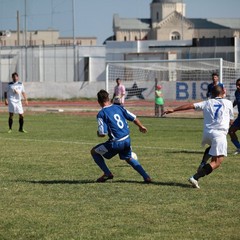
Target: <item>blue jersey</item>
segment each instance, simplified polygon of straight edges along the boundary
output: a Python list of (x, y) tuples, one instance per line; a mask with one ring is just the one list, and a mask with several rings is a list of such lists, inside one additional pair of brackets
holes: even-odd
[(127, 121), (133, 121), (136, 119), (136, 115), (135, 115), (127, 110), (122, 106), (113, 104), (102, 108), (97, 115), (98, 126), (98, 130), (99, 134), (103, 135), (107, 135), (108, 134), (110, 140), (114, 141), (122, 139), (129, 136), (129, 127)]
[[(206, 98), (211, 98), (211, 92), (214, 86), (213, 82), (212, 84), (211, 82), (208, 86), (207, 92), (206, 96), (208, 97)], [(217, 85), (222, 87), (222, 89), (224, 89), (224, 85), (221, 83), (219, 81)]]
[(240, 91), (236, 90), (235, 93), (234, 107), (236, 104), (238, 108), (238, 114), (240, 114)]

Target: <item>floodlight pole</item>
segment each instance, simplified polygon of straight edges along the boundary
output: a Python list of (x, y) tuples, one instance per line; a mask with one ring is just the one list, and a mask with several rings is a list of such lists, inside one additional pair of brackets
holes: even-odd
[(25, 34), (24, 40), (25, 50), (25, 81), (29, 80), (28, 79), (28, 75), (27, 72), (28, 68), (27, 65), (28, 67), (27, 63), (28, 59), (27, 58), (27, 0), (24, 1), (25, 5), (25, 13), (24, 24), (25, 32), (24, 30)]
[(73, 33), (73, 59), (74, 57), (73, 62), (74, 62), (73, 66), (74, 64), (73, 68), (74, 76), (73, 80), (76, 81), (78, 80), (77, 74), (77, 70), (76, 63), (77, 63), (76, 58), (76, 44), (75, 29), (75, 0), (72, 0), (72, 17)]

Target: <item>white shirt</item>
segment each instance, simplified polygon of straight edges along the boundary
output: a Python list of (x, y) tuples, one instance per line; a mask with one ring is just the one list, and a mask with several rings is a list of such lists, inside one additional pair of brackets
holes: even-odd
[(7, 88), (6, 90), (7, 94), (8, 101), (14, 102), (16, 103), (21, 101), (22, 97), (22, 93), (26, 92), (25, 91), (24, 86), (21, 82), (16, 81), (18, 82), (12, 82), (8, 83)]
[(204, 131), (207, 132), (214, 131), (214, 130), (218, 131), (222, 131), (226, 133), (227, 134), (228, 132), (230, 120), (234, 119), (233, 107), (232, 102), (226, 99), (220, 98), (213, 98), (215, 99), (210, 99), (206, 101), (203, 101), (198, 103), (194, 103), (194, 106), (196, 110), (203, 110), (204, 120)]
[(120, 85), (116, 85), (114, 89), (114, 93), (115, 95), (114, 99), (114, 103), (117, 103), (124, 104), (125, 100), (125, 92), (126, 94), (125, 86), (121, 84)]

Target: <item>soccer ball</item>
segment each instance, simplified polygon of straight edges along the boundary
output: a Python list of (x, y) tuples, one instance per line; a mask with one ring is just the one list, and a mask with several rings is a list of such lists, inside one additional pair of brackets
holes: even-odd
[(134, 152), (132, 152), (131, 155), (132, 158), (136, 160), (138, 159), (137, 156), (138, 155)]

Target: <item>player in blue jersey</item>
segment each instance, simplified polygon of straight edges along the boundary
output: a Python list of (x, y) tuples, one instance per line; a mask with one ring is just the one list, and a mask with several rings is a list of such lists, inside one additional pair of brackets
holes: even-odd
[(213, 87), (217, 85), (221, 86), (224, 92), (224, 97), (226, 94), (226, 89), (225, 89), (223, 84), (219, 82), (219, 77), (217, 73), (213, 73), (212, 76), (212, 83), (208, 84), (207, 92), (206, 96), (207, 98), (211, 98), (211, 92)]
[(240, 153), (240, 144), (237, 136), (236, 133), (240, 128), (240, 78), (236, 80), (236, 84), (235, 99), (233, 103), (233, 107), (237, 106), (238, 110), (238, 116), (235, 120), (231, 126), (229, 130), (229, 134), (231, 138), (231, 140), (235, 147), (237, 148), (235, 153), (233, 154), (235, 155)]
[(122, 106), (113, 104), (112, 105), (110, 101), (108, 92), (104, 90), (100, 90), (97, 95), (99, 104), (102, 108), (97, 115), (98, 129), (97, 133), (98, 137), (105, 137), (107, 134), (109, 138), (106, 142), (99, 144), (92, 148), (91, 154), (95, 162), (100, 168), (104, 173), (101, 177), (97, 179), (97, 182), (104, 182), (110, 179), (113, 179), (113, 175), (107, 166), (105, 162), (104, 158), (109, 159), (113, 158), (114, 156), (118, 154), (120, 159), (124, 160), (136, 170), (143, 178), (145, 183), (149, 183), (152, 181), (149, 175), (145, 171), (137, 159), (132, 158), (131, 153), (132, 153), (129, 127), (127, 121), (134, 122), (139, 128), (140, 132), (145, 133), (148, 131), (142, 124), (138, 118), (132, 113), (127, 110)]

